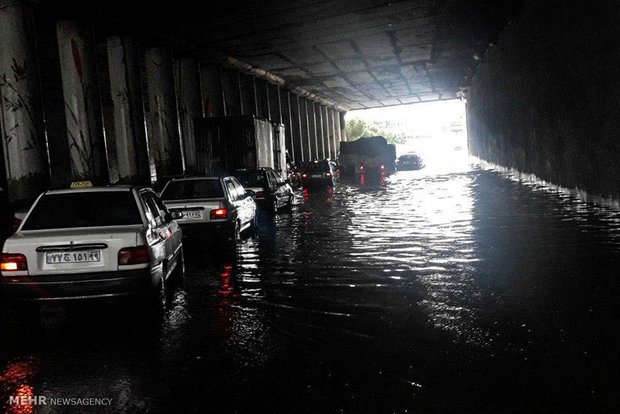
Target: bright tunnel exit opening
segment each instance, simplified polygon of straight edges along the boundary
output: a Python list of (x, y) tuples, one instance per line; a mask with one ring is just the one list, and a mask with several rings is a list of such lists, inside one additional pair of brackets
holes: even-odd
[(391, 143), (396, 145), (397, 157), (407, 154), (415, 153), (421, 157), (424, 163), (423, 174), (439, 174), (466, 171), (469, 167), (465, 102), (461, 100), (446, 100), (423, 103), (349, 111), (346, 116), (347, 140), (351, 141), (364, 136), (371, 136), (382, 135)]

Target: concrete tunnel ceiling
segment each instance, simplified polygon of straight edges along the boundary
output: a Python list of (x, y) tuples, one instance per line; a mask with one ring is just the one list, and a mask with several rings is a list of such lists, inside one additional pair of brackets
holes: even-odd
[(142, 37), (146, 42), (172, 45), (178, 51), (211, 56), (228, 56), (269, 72), (284, 80), (289, 89), (300, 88), (347, 109), (359, 109), (455, 98), (460, 89), (467, 86), (477, 63), (474, 55), (483, 56), (486, 49), (519, 8), (521, 1), (449, 0), (382, 1), (370, 0), (313, 0), (297, 1), (283, 0), (256, 2), (213, 1), (198, 4), (185, 2), (122, 2), (110, 1), (84, 4), (68, 2), (53, 6), (60, 18), (78, 15), (94, 21), (98, 34), (115, 34), (126, 32)]

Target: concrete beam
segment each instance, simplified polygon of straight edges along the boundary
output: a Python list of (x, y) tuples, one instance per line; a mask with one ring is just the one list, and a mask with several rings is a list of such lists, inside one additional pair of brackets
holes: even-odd
[(140, 52), (136, 41), (127, 37), (112, 37), (107, 39), (107, 49), (111, 96), (113, 104), (114, 130), (117, 166), (119, 177), (119, 182), (148, 184), (150, 180), (150, 174), (148, 152), (146, 137), (140, 70)]
[(35, 45), (35, 31), (32, 11), (29, 2), (2, 0), (0, 6), (0, 123), (5, 162), (4, 160), (10, 202), (31, 200), (38, 196), (49, 184), (50, 178), (46, 146), (39, 73)]
[(175, 81), (179, 122), (182, 141), (184, 161), (184, 170), (187, 172), (197, 172), (196, 147), (196, 140), (194, 126), (194, 118), (198, 118), (202, 116), (202, 107), (200, 91), (199, 70), (197, 59), (191, 58), (182, 58), (176, 60), (174, 65), (175, 73)]
[(161, 47), (147, 49), (145, 53), (146, 73), (147, 82), (149, 113), (148, 111), (149, 143), (150, 155), (155, 168), (157, 179), (167, 176), (183, 174), (183, 168), (174, 84), (172, 54), (169, 49)]
[(95, 58), (94, 34), (90, 27), (75, 21), (59, 21), (57, 25), (57, 33), (65, 108), (65, 116), (70, 155), (72, 180), (90, 180), (100, 184), (109, 183), (104, 133)]

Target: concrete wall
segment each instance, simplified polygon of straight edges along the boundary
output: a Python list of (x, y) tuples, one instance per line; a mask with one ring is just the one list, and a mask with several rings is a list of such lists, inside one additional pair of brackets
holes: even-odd
[(470, 148), (471, 153), (487, 161), (535, 175), (545, 180), (565, 187), (582, 189), (593, 195), (620, 199), (620, 93), (620, 29), (620, 7), (613, 1), (581, 2), (554, 1), (530, 2), (519, 19), (508, 26), (499, 37), (497, 45), (490, 48), (473, 79), (467, 105)]

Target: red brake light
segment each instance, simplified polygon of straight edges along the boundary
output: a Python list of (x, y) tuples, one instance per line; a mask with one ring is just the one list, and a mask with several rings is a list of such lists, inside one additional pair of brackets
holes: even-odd
[(26, 257), (22, 254), (6, 254), (2, 253), (4, 254), (0, 254), (0, 271), (23, 271), (28, 270), (27, 261)]
[(385, 168), (385, 166), (383, 165), (381, 165), (381, 170), (384, 170)]
[(302, 178), (307, 178), (308, 176), (308, 174), (307, 173), (303, 173), (302, 176)]
[(325, 173), (325, 177), (332, 177), (332, 174), (330, 172), (326, 172), (328, 173)]
[(121, 249), (118, 253), (118, 265), (130, 265), (146, 263), (150, 263), (150, 256), (148, 248), (144, 246), (140, 246), (138, 247), (134, 247)]
[(364, 170), (364, 166), (360, 166), (360, 171), (363, 171)]
[[(228, 213), (227, 209), (217, 209), (215, 210), (211, 210), (210, 214), (210, 218), (213, 219), (225, 219), (228, 217)], [(257, 198), (258, 196), (259, 192), (258, 194), (257, 192)]]

